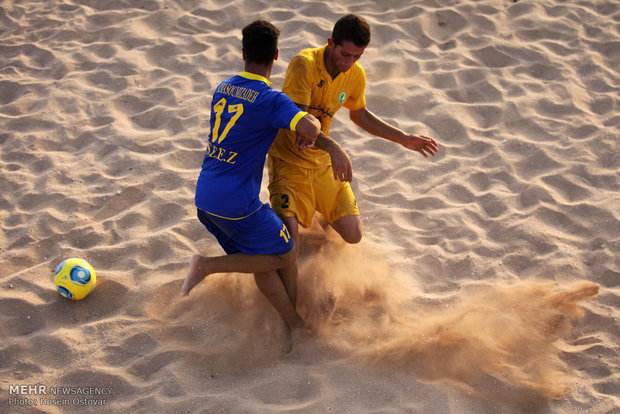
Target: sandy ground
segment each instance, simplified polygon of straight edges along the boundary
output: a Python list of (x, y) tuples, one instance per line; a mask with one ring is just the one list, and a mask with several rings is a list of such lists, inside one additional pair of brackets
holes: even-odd
[[(613, 1), (406, 0), (367, 1), (79, 0), (65, 1), (3, 0), (0, 11), (0, 412), (410, 413), (576, 413), (620, 413), (620, 256), (620, 112), (620, 5)], [(318, 335), (283, 353), (284, 325), (246, 274), (211, 275), (183, 299), (178, 296), (189, 258), (195, 253), (218, 255), (223, 251), (194, 217), (194, 187), (206, 142), (212, 91), (219, 82), (243, 70), (240, 52), (241, 27), (258, 18), (267, 19), (281, 28), (280, 55), (272, 76), (275, 88), (281, 87), (286, 65), (299, 49), (324, 45), (335, 20), (349, 12), (360, 13), (370, 22), (374, 37), (361, 60), (368, 77), (366, 96), (369, 109), (400, 128), (437, 138), (442, 150), (432, 161), (368, 134), (353, 125), (343, 109), (333, 122), (332, 134), (351, 155), (354, 166), (354, 186), (366, 235), (361, 245), (347, 246), (317, 225), (303, 235), (300, 263), (300, 312), (319, 329)], [(68, 257), (86, 258), (97, 270), (97, 289), (83, 301), (71, 302), (59, 296), (51, 280), (55, 266)]]

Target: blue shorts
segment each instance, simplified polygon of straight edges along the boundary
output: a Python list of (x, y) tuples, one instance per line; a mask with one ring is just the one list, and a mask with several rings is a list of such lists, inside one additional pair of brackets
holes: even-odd
[(198, 218), (210, 233), (214, 235), (227, 254), (242, 252), (250, 255), (263, 254), (270, 254), (283, 255), (292, 250), (294, 243), (286, 227), (282, 221), (274, 212), (268, 204), (264, 205), (249, 216), (239, 219), (229, 219), (216, 216), (199, 209), (197, 211)]

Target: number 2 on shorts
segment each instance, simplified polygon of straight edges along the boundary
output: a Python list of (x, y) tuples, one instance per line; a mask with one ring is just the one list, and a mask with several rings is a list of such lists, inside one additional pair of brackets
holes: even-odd
[(283, 194), (282, 193), (281, 198), (283, 201), (281, 205), (281, 208), (286, 209), (290, 208), (289, 207), (289, 195), (287, 194)]

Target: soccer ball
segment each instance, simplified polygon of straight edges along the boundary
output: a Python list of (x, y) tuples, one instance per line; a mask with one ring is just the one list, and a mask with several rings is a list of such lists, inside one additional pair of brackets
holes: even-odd
[(54, 282), (60, 295), (66, 298), (74, 300), (79, 300), (85, 297), (95, 288), (96, 280), (96, 275), (94, 270), (90, 264), (85, 260), (77, 258), (71, 258), (64, 261), (56, 268), (54, 276)]

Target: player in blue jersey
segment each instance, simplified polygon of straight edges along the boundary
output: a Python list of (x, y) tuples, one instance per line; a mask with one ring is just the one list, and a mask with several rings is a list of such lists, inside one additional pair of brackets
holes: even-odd
[(202, 167), (197, 183), (195, 198), (199, 219), (217, 239), (227, 255), (215, 257), (195, 255), (191, 258), (189, 270), (182, 286), (182, 296), (188, 295), (192, 288), (209, 274), (225, 272), (253, 273), (257, 286), (284, 319), (289, 333), (296, 328), (308, 328), (296, 311), (297, 272), (293, 242), (286, 227), (273, 211), (269, 204), (263, 204), (259, 198), (263, 169), (267, 153), (279, 128), (294, 130), (300, 135), (299, 148), (304, 149), (312, 146), (320, 132), (320, 123), (315, 117), (300, 109), (284, 93), (272, 89), (269, 79), (274, 62), (278, 56), (277, 42), (279, 30), (266, 21), (256, 21), (243, 28), (243, 55), (245, 71), (221, 83), (214, 92), (211, 108), (210, 132)]

